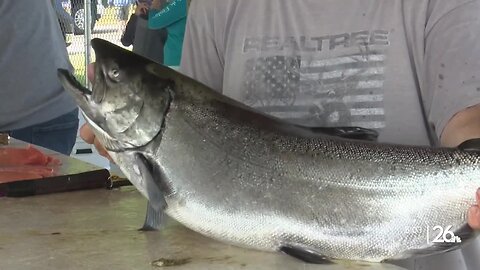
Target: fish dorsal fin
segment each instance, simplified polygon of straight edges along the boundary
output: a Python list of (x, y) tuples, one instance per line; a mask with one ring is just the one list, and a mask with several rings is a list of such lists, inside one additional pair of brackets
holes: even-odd
[(378, 132), (374, 130), (360, 127), (302, 127), (308, 129), (312, 132), (316, 134), (322, 135), (326, 135), (338, 137), (346, 139), (350, 139), (370, 141), (376, 141), (378, 137)]
[(212, 92), (218, 102), (227, 106), (228, 110), (227, 116), (243, 119), (247, 122), (256, 122), (257, 125), (267, 129), (269, 127), (273, 130), (290, 134), (302, 137), (306, 137), (331, 136), (346, 139), (351, 139), (369, 141), (376, 141), (378, 137), (378, 132), (374, 130), (360, 127), (310, 127), (292, 123), (287, 121), (267, 114), (263, 112), (243, 104), (217, 93), (212, 91)]
[(174, 92), (178, 95), (182, 93), (191, 96), (195, 95), (198, 98), (203, 99), (216, 100), (218, 108), (223, 107), (225, 114), (232, 118), (245, 122), (255, 123), (263, 128), (271, 128), (272, 130), (284, 132), (298, 136), (305, 137), (313, 137), (325, 135), (348, 139), (353, 139), (371, 141), (376, 141), (378, 134), (375, 130), (358, 127), (309, 127), (291, 123), (273, 116), (267, 114), (222, 94), (212, 89), (204, 84), (165, 66), (153, 62), (147, 66), (146, 70), (150, 73), (160, 78), (175, 78), (174, 80), (176, 85), (185, 85), (189, 84), (194, 87), (177, 87)]
[(480, 138), (475, 138), (477, 139), (471, 139), (464, 142), (460, 144), (457, 148), (464, 151), (475, 152), (480, 152)]

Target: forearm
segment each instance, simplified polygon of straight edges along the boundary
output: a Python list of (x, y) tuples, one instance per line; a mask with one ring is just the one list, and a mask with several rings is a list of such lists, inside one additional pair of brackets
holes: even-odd
[(186, 17), (187, 9), (186, 0), (174, 0), (166, 6), (160, 11), (153, 10), (149, 13), (148, 26), (151, 29), (159, 29), (167, 27), (169, 25)]
[(476, 138), (480, 138), (480, 105), (477, 105), (466, 109), (460, 112), (453, 116), (451, 120), (448, 122), (443, 131), (440, 139), (442, 146), (451, 147), (455, 147), (467, 140)]
[(138, 18), (137, 15), (133, 14), (132, 14), (126, 26), (123, 34), (121, 38), (121, 41), (124, 46), (129, 46), (133, 44), (135, 36), (136, 27), (136, 23)]

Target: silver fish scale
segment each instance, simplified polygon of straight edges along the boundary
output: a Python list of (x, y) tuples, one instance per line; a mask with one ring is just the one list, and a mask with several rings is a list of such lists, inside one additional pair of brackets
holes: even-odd
[[(225, 112), (177, 99), (170, 105), (161, 142), (154, 142), (138, 150), (155, 159), (173, 190), (167, 197), (167, 213), (188, 227), (207, 236), (237, 245), (264, 250), (278, 250), (281, 245), (290, 244), (312, 248), (328, 257), (359, 260), (378, 261), (389, 258), (407, 256), (405, 251), (426, 248), (431, 245), (427, 240), (427, 233), (436, 225), (445, 226), (452, 225), (455, 230), (465, 223), (465, 210), (475, 201), (471, 193), (480, 183), (479, 157), (475, 154), (452, 150), (415, 147), (380, 145), (362, 142), (342, 141), (330, 138), (303, 138), (271, 132), (256, 125), (231, 121), (224, 117)], [(132, 155), (120, 154), (115, 157), (122, 164), (132, 164)], [(134, 175), (131, 166), (122, 166), (129, 175)], [(137, 188), (145, 194), (141, 184), (136, 183)]]

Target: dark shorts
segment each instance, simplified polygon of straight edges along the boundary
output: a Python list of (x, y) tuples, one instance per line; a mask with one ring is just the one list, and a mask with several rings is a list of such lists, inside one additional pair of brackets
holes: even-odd
[(79, 123), (78, 114), (78, 109), (75, 110), (49, 121), (17, 130), (10, 131), (9, 133), (11, 137), (30, 143), (44, 147), (69, 156), (76, 142)]

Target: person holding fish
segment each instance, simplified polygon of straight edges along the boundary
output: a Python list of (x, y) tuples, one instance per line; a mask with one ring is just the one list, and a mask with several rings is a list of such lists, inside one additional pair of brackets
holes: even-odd
[[(206, 0), (193, 2), (190, 8), (181, 67), (181, 72), (200, 81), (222, 93), (269, 114), (308, 126), (360, 126), (378, 130), (379, 142), (454, 147), (469, 139), (480, 137), (480, 58), (480, 2), (459, 0), (421, 1), (291, 1), (287, 0), (271, 1)], [(478, 257), (480, 246), (476, 243), (463, 250), (406, 263), (411, 269), (460, 270), (480, 269)], [(468, 210), (469, 224), (476, 229), (480, 229), (480, 208), (476, 204)], [(480, 202), (480, 192), (476, 191), (477, 202)]]
[[(480, 137), (478, 118), (480, 114), (480, 60), (477, 53), (480, 49), (480, 2), (455, 0), (421, 1), (352, 1), (340, 2), (282, 0), (276, 1), (205, 0), (192, 2), (188, 17), (180, 71), (186, 75), (225, 95), (264, 113), (298, 125), (316, 128), (323, 127), (363, 127), (379, 132), (378, 142), (399, 145), (413, 145), (467, 149), (478, 151), (480, 146), (473, 144), (466, 147), (463, 142)], [(448, 253), (400, 262), (411, 269), (471, 270), (480, 268), (480, 264), (477, 260), (479, 245), (475, 242), (465, 248)], [(480, 190), (470, 192), (478, 204), (465, 208), (468, 224), (472, 229), (480, 230)], [(88, 125), (81, 128), (81, 135), (86, 142), (95, 144), (102, 155), (109, 156)], [(282, 251), (305, 258), (315, 252), (291, 247)], [(451, 189), (444, 199), (456, 191)]]

